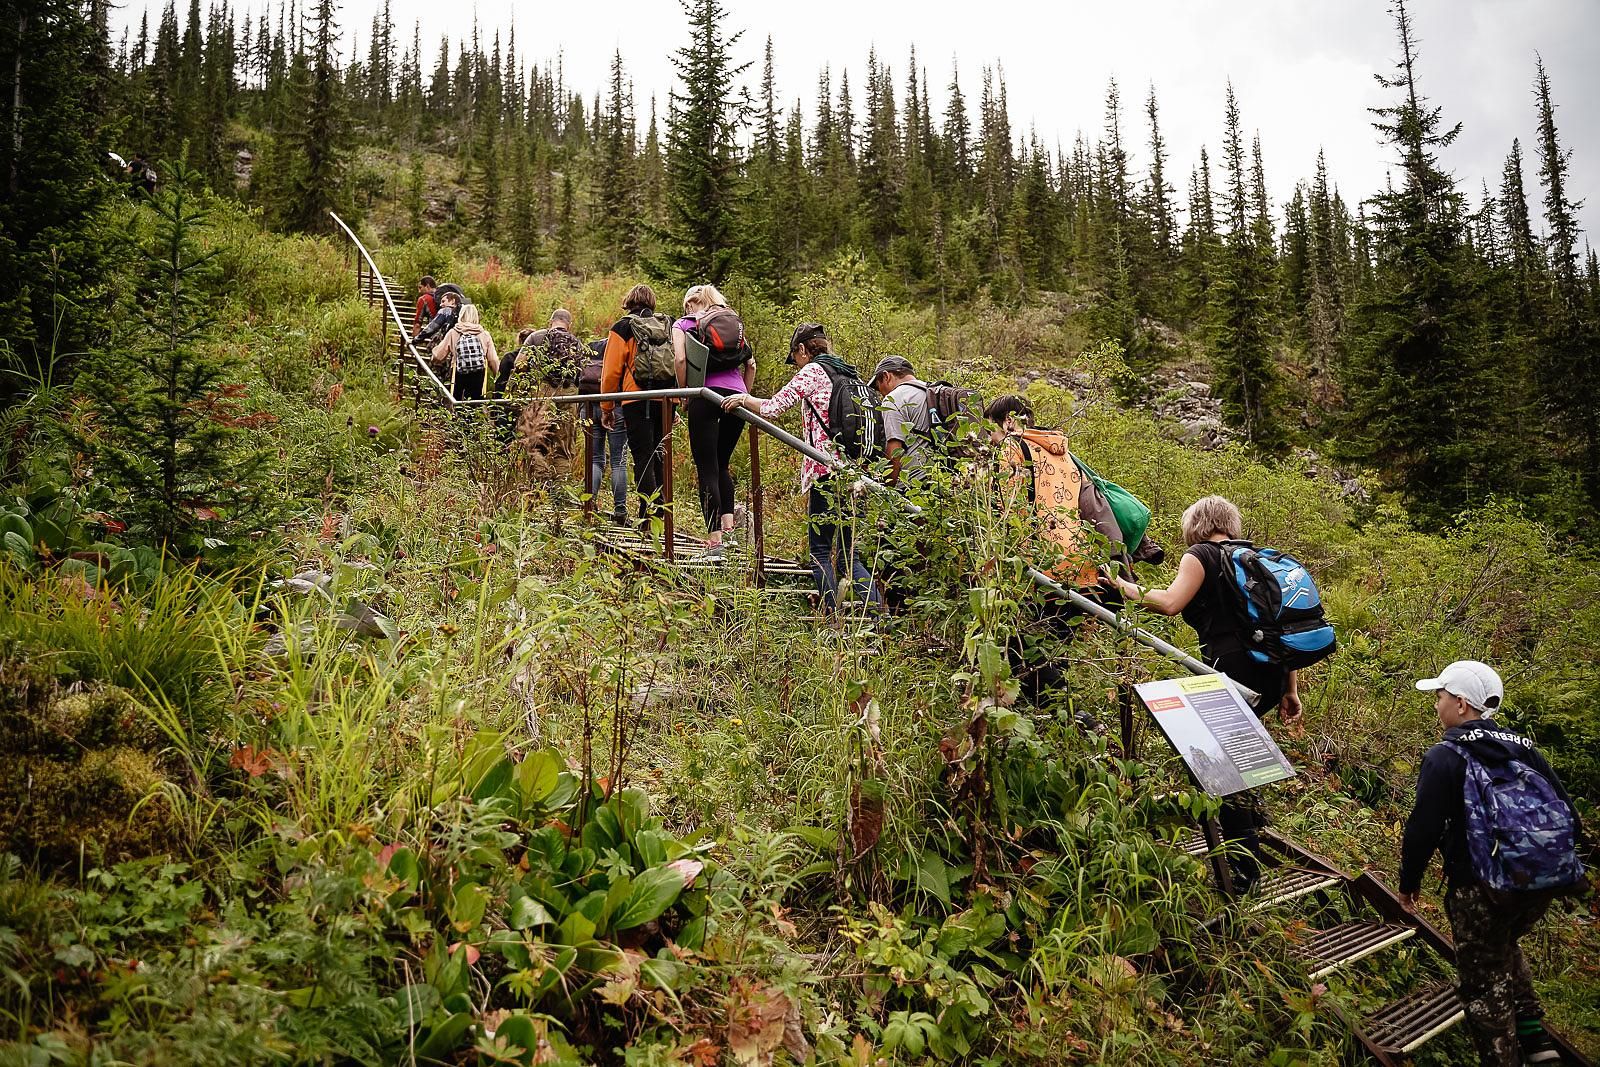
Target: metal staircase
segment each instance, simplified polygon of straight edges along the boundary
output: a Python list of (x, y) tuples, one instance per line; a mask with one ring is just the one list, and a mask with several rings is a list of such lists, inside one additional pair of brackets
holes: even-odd
[[(1422, 1047), (1464, 1020), (1464, 1014), (1450, 970), (1455, 960), (1454, 945), (1446, 934), (1402, 906), (1398, 896), (1369, 871), (1353, 876), (1286, 836), (1269, 830), (1262, 833), (1264, 871), (1254, 890), (1240, 901), (1243, 916), (1257, 916), (1310, 905), (1311, 916), (1325, 925), (1308, 927), (1288, 943), (1288, 954), (1304, 968), (1307, 982), (1314, 982), (1407, 943), (1422, 945), (1428, 952), (1430, 976), (1411, 990), (1361, 1015), (1341, 1016), (1369, 1060), (1388, 1067), (1397, 1067)], [(1231, 889), (1215, 825), (1184, 835), (1173, 846), (1186, 854), (1212, 864), (1221, 888)], [(1565, 1065), (1593, 1067), (1563, 1036), (1546, 1028)], [(1224, 914), (1202, 924), (1209, 929), (1221, 927)]]

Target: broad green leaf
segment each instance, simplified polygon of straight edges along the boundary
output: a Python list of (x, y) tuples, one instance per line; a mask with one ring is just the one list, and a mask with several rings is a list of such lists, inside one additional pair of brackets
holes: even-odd
[(560, 757), (550, 748), (528, 754), (516, 767), (515, 780), (524, 805), (544, 802), (556, 789), (563, 766)]
[(419, 1063), (443, 1064), (459, 1046), (469, 1027), (472, 1017), (468, 1012), (459, 1012), (450, 1016), (430, 1029), (421, 1043), (416, 1046), (414, 1052)]
[(526, 1055), (518, 1058), (520, 1063), (531, 1063), (531, 1054), (536, 1051), (539, 1039), (537, 1030), (533, 1019), (527, 1015), (515, 1014), (502, 1019), (495, 1031), (495, 1037), (506, 1041), (522, 1050)]
[(463, 933), (468, 932), (482, 920), (489, 898), (489, 891), (482, 886), (469, 882), (458, 885), (452, 895), (449, 911), (449, 915), (454, 928)]
[(570, 946), (578, 946), (592, 941), (596, 928), (595, 922), (576, 909), (574, 909), (559, 926), (560, 939), (563, 944)]
[(551, 924), (556, 920), (541, 903), (530, 896), (523, 895), (517, 898), (510, 907), (507, 921), (511, 927), (521, 930)]
[(614, 930), (626, 930), (658, 918), (677, 898), (685, 886), (685, 878), (682, 871), (667, 867), (658, 867), (646, 871), (634, 879), (631, 894), (612, 924)]
[(918, 887), (924, 891), (931, 893), (947, 907), (951, 905), (949, 878), (948, 870), (941, 857), (932, 851), (924, 849), (919, 857), (916, 874)]
[(838, 829), (804, 825), (796, 825), (787, 828), (785, 832), (793, 834), (813, 847), (821, 851), (831, 850), (837, 846), (838, 836)]

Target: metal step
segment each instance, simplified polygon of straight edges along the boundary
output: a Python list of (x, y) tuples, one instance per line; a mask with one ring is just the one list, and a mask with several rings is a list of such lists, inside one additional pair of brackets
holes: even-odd
[(1318, 979), (1340, 968), (1414, 936), (1417, 931), (1409, 926), (1356, 920), (1346, 922), (1325, 930), (1314, 931), (1309, 938), (1290, 947), (1290, 955), (1309, 968), (1309, 978)]
[(1199, 830), (1194, 830), (1179, 838), (1174, 847), (1183, 853), (1196, 859), (1203, 859), (1207, 857), (1210, 851), (1210, 846), (1203, 832)]
[(1409, 1054), (1462, 1020), (1464, 1013), (1454, 983), (1442, 981), (1401, 997), (1360, 1021), (1359, 1028), (1368, 1043), (1382, 1052), (1392, 1056)]
[(1252, 912), (1259, 912), (1286, 902), (1312, 893), (1339, 885), (1340, 879), (1337, 875), (1296, 866), (1282, 866), (1264, 872), (1255, 890), (1256, 899), (1248, 910)]

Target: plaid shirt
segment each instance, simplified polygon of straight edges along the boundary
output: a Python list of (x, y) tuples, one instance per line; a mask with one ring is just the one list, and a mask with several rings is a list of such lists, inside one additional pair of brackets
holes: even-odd
[[(839, 455), (827, 432), (832, 389), (831, 380), (821, 364), (809, 363), (771, 398), (762, 402), (759, 413), (765, 418), (783, 413), (802, 400), (802, 416), (803, 436), (806, 442), (832, 458)], [(801, 485), (803, 492), (809, 490), (816, 481), (832, 474), (832, 469), (806, 455), (802, 462)]]

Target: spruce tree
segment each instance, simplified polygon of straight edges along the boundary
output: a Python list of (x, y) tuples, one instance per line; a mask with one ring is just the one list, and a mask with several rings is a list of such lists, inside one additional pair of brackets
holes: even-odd
[(1375, 127), (1397, 151), (1402, 182), (1373, 198), (1375, 279), (1358, 310), (1361, 325), (1351, 363), (1349, 431), (1359, 456), (1386, 468), (1425, 521), (1442, 522), (1490, 492), (1498, 469), (1489, 417), (1493, 395), (1492, 368), (1487, 364), (1473, 260), (1464, 239), (1463, 207), (1452, 176), (1441, 167), (1436, 153), (1455, 142), (1461, 127), (1443, 125), (1442, 108), (1431, 106), (1418, 85), (1416, 40), (1403, 0), (1393, 7), (1400, 55), (1394, 76), (1377, 75), (1380, 84), (1398, 97), (1395, 103), (1374, 109)]
[(533, 169), (524, 140), (519, 135), (513, 153), (513, 175), (511, 215), (511, 244), (517, 267), (525, 273), (534, 273), (538, 266), (539, 240), (539, 222), (531, 173)]
[(326, 232), (334, 228), (328, 212), (344, 210), (347, 198), (346, 179), (348, 128), (337, 61), (338, 34), (334, 0), (318, 0), (309, 67), (300, 83), (300, 120), (290, 136), (298, 157), (290, 172), (288, 196), (280, 206), (281, 217), (288, 228), (312, 232)]
[[(6, 105), (0, 108), (0, 178), (7, 194), (0, 198), (0, 269), (11, 290), (0, 304), (0, 337), (8, 341), (24, 380), (47, 377), (54, 362), (78, 355), (104, 335), (107, 253), (100, 217), (113, 188), (104, 179), (106, 115), (100, 110), (102, 64), (94, 58), (105, 46), (82, 5), (69, 0), (0, 0), (0, 67), (7, 75)], [(19, 384), (10, 375), (0, 376), (0, 405)]]
[(635, 154), (636, 139), (631, 90), (626, 79), (620, 48), (613, 55), (606, 109), (596, 131), (598, 157), (597, 161), (594, 230), (599, 239), (602, 261), (613, 268), (631, 265), (636, 261), (640, 250), (638, 216), (638, 187)]
[(1568, 196), (1570, 152), (1561, 147), (1548, 75), (1541, 59), (1537, 60), (1535, 95), (1538, 103), (1540, 178), (1547, 231), (1546, 256), (1553, 298), (1545, 321), (1543, 373), (1546, 400), (1578, 452), (1578, 469), (1591, 506), (1600, 508), (1600, 324), (1589, 312), (1585, 280), (1581, 272), (1578, 247), (1580, 231), (1577, 212), (1582, 206)]
[(154, 236), (138, 247), (139, 279), (113, 343), (97, 354), (78, 381), (94, 412), (79, 446), (90, 458), (95, 484), (110, 496), (105, 506), (137, 531), (182, 556), (199, 553), (205, 536), (269, 529), (267, 453), (254, 443), (258, 430), (270, 417), (247, 411), (243, 385), (231, 377), (232, 362), (206, 344), (212, 322), (207, 313), (217, 253), (201, 251), (197, 239), (207, 220), (202, 205), (190, 189), (192, 175), (180, 168), (145, 209), (155, 215)]
[(1237, 101), (1231, 85), (1227, 88), (1224, 157), (1228, 175), (1228, 232), (1209, 289), (1209, 322), (1208, 337), (1217, 394), (1222, 403), (1224, 418), (1250, 441), (1265, 448), (1281, 445), (1284, 435), (1276, 407), (1277, 378), (1272, 348), (1270, 273), (1258, 239), (1258, 228), (1251, 212), (1250, 174), (1246, 163)]
[(732, 50), (742, 34), (727, 35), (723, 29), (726, 13), (720, 0), (682, 0), (692, 39), (677, 52), (683, 90), (671, 95), (667, 158), (667, 216), (659, 271), (672, 280), (685, 282), (700, 278), (723, 279), (730, 274), (738, 253), (739, 162), (735, 138), (744, 116), (734, 86), (747, 65), (735, 62)]

